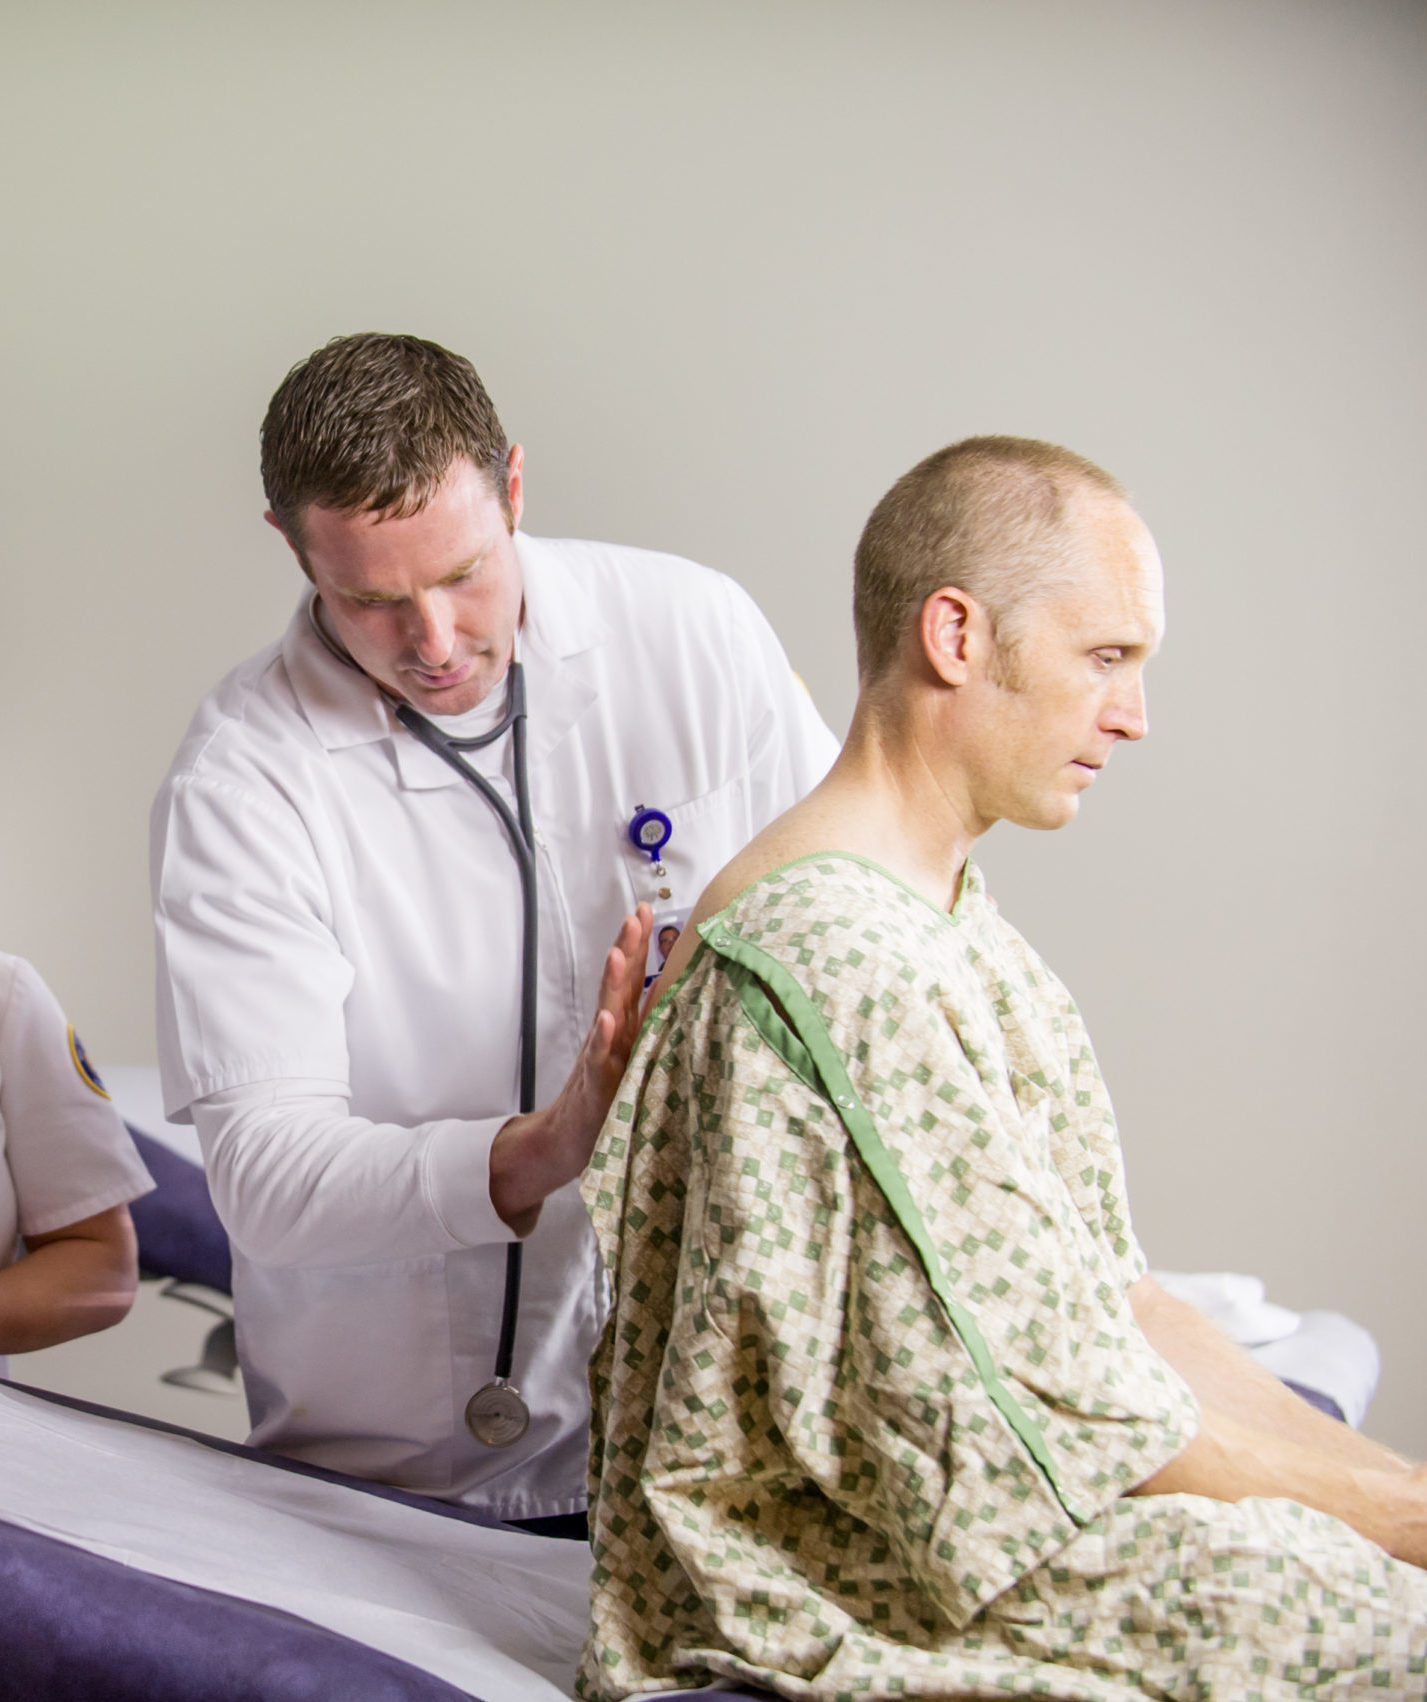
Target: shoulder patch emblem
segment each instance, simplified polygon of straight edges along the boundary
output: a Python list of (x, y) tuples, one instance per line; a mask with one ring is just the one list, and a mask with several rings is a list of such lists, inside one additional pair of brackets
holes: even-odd
[(79, 1076), (94, 1093), (107, 1100), (111, 1098), (98, 1073), (90, 1062), (73, 1026), (69, 1025), (67, 1031), (70, 1055)]

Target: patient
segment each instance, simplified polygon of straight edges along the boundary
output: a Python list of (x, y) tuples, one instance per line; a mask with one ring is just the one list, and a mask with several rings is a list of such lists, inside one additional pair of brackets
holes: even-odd
[(1418, 1470), (1302, 1403), (1151, 1280), (1130, 1226), (1114, 1115), (1070, 995), (990, 902), (969, 851), (998, 820), (1046, 830), (1067, 824), (1119, 742), (1145, 736), (1143, 672), (1163, 633), (1161, 569), (1151, 536), (1105, 472), (1053, 445), (991, 437), (943, 449), (902, 478), (875, 509), (857, 551), (855, 605), (861, 691), (846, 749), (824, 784), (767, 830), (715, 880), (677, 946), (584, 1185), (613, 1285), (613, 1313), (592, 1367), (593, 1622), (580, 1682), (587, 1699), (730, 1680), (798, 1698), (987, 1696), (1232, 1698), (1422, 1693), (1427, 1639), (1427, 1487)]
[(127, 1204), (154, 1186), (100, 1079), (46, 984), (26, 960), (0, 953), (0, 1376), (6, 1373), (5, 1355), (42, 1349), (116, 1324), (129, 1312), (138, 1278), (135, 1238)]

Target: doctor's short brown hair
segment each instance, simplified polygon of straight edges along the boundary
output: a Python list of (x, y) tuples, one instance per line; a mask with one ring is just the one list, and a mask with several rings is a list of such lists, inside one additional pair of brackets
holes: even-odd
[(894, 660), (925, 600), (938, 589), (955, 586), (988, 611), (997, 640), (1008, 652), (1014, 647), (1015, 617), (1022, 609), (1070, 585), (1074, 543), (1068, 503), (1077, 487), (1098, 490), (1124, 500), (1127, 492), (1110, 474), (1072, 451), (1038, 440), (1001, 436), (968, 438), (933, 453), (900, 478), (875, 506), (856, 548), (854, 582), (854, 617), (859, 677), (865, 684), (881, 676)]
[(472, 363), (435, 343), (406, 335), (365, 333), (335, 338), (291, 369), (271, 400), (261, 429), (261, 466), (266, 499), (283, 530), (301, 552), (301, 512), (312, 504), (346, 513), (368, 511), (398, 518), (418, 512), (428, 503), (456, 458), (466, 456), (487, 474), (510, 522), (507, 470), (509, 445), (493, 405)]

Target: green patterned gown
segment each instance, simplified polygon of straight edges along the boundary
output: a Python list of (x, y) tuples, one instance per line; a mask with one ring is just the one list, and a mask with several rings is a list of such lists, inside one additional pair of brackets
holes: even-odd
[(1080, 1018), (1066, 991), (989, 902), (971, 864), (953, 913), (938, 911), (872, 864), (823, 853), (768, 875), (704, 925), (695, 959), (647, 1024), (586, 1176), (585, 1195), (613, 1284), (613, 1312), (592, 1365), (594, 1606), (579, 1689), (589, 1702), (722, 1680), (812, 1699), (1036, 1696), (1070, 1699), (1422, 1696), (1427, 1692), (1427, 1573), (1396, 1562), (1340, 1522), (1286, 1501), (1125, 1496), (1185, 1448), (1199, 1420), (1192, 1393), (1138, 1331), (1125, 1291), (1146, 1269), (1129, 1224), (1114, 1117)]

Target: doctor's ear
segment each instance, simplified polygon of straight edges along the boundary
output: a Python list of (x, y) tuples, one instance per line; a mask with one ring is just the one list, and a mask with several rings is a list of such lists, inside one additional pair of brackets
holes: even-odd
[(504, 492), (502, 506), (505, 512), (509, 529), (513, 534), (518, 527), (523, 511), (523, 446), (518, 443), (511, 446), (507, 461)]
[(280, 533), (292, 551), (304, 574), (310, 579), (312, 578), (311, 570), (298, 545), (284, 527), (277, 515), (271, 510), (266, 510), (263, 516), (264, 520)]
[(948, 685), (964, 685), (970, 673), (968, 650), (979, 607), (968, 595), (953, 587), (944, 587), (932, 593), (922, 605), (919, 627), (919, 637), (924, 656), (935, 673)]

